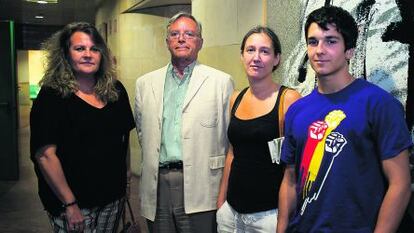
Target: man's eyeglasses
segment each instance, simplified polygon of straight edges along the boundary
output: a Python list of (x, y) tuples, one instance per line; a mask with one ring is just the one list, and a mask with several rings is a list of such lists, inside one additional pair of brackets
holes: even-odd
[(181, 33), (178, 31), (170, 31), (168, 34), (168, 38), (171, 39), (177, 39), (181, 36), (185, 39), (194, 39), (199, 36), (194, 32), (190, 31), (185, 31), (182, 33)]

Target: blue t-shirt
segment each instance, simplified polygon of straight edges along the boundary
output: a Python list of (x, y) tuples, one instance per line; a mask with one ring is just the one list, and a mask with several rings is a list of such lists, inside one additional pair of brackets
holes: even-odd
[(295, 213), (289, 224), (289, 232), (372, 232), (375, 226), (380, 207), (387, 188), (387, 182), (382, 171), (382, 161), (393, 157), (413, 145), (404, 118), (404, 110), (400, 102), (380, 88), (362, 79), (357, 79), (339, 92), (331, 94), (320, 94), (316, 89), (309, 95), (299, 100), (290, 107), (285, 117), (285, 139), (282, 149), (282, 160), (287, 164), (295, 164), (295, 168), (297, 180), (297, 205)]

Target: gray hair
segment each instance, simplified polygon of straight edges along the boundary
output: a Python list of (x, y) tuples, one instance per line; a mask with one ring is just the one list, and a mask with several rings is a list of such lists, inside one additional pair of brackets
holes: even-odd
[(197, 29), (197, 33), (200, 38), (202, 38), (202, 26), (200, 22), (196, 20), (194, 16), (193, 16), (189, 13), (182, 11), (180, 11), (169, 19), (167, 27), (167, 33), (169, 30), (170, 26), (174, 23), (179, 19), (183, 17), (186, 18), (188, 18), (192, 20), (196, 23)]

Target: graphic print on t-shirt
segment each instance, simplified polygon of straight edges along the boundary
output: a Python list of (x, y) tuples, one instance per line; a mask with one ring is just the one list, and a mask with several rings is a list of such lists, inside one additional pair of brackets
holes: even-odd
[[(337, 132), (333, 132), (346, 117), (345, 113), (340, 110), (333, 110), (327, 114), (323, 121), (316, 121), (311, 124), (308, 129), (308, 136), (303, 153), (302, 160), (300, 167), (299, 178), (300, 176), (300, 185), (302, 192), (303, 204), (301, 210), (301, 215), (303, 214), (308, 204), (317, 199), (336, 157), (338, 156), (347, 142), (343, 135)], [(321, 169), (321, 165), (324, 160), (330, 165), (325, 169)], [(312, 187), (318, 179), (318, 186)]]

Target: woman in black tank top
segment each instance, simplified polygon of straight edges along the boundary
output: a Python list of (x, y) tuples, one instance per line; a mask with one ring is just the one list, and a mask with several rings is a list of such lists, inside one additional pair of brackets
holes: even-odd
[(278, 110), (282, 107), (282, 120), (285, 111), (292, 103), (300, 97), (298, 92), (284, 87), (272, 80), (272, 73), (280, 63), (281, 46), (277, 35), (268, 27), (257, 26), (251, 30), (244, 36), (241, 47), (241, 58), (250, 85), (239, 93), (234, 93), (231, 102), (231, 117), (228, 132), (228, 136), (231, 144), (227, 156), (217, 204), (218, 209), (217, 214), (218, 232), (232, 232), (236, 229), (242, 232), (275, 232), (277, 219), (278, 195), (280, 183), (283, 175), (283, 166), (273, 162), (269, 151), (268, 142), (280, 137), (279, 116)]

